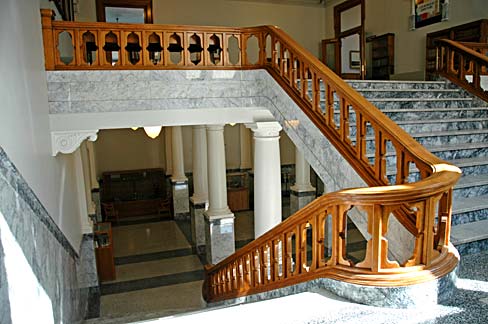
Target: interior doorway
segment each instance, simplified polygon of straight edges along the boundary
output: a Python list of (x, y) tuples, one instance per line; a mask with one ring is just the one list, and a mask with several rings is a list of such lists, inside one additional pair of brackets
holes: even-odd
[(366, 72), (365, 49), (365, 33), (364, 29), (365, 11), (364, 0), (348, 0), (334, 7), (334, 38), (326, 39), (322, 41), (322, 61), (330, 68), (340, 76), (345, 79), (365, 79)]

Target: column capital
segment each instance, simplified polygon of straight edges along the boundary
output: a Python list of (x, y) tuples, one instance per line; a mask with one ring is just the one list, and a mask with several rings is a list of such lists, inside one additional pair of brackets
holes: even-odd
[(253, 132), (255, 138), (279, 137), (279, 133), (282, 129), (281, 125), (277, 122), (273, 121), (275, 122), (258, 122), (250, 124), (246, 124), (246, 127), (250, 128)]
[(97, 141), (97, 136), (98, 130), (81, 130), (79, 131), (57, 131), (51, 132), (52, 152), (52, 156), (56, 156), (60, 152), (64, 154), (68, 154), (72, 153), (78, 149), (83, 141), (87, 139), (90, 141)]
[(223, 131), (224, 128), (224, 124), (218, 124), (216, 125), (206, 125), (206, 129), (209, 131)]

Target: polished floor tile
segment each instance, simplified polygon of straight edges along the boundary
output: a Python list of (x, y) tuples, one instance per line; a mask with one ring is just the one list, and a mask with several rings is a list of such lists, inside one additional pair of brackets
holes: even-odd
[(113, 227), (114, 253), (115, 257), (142, 254), (186, 248), (192, 248), (174, 221), (166, 221), (162, 222), (139, 224), (127, 226)]
[(116, 278), (115, 282), (140, 279), (172, 274), (177, 273), (204, 269), (197, 255), (188, 255), (190, 256), (177, 257), (159, 260), (121, 265), (116, 266)]
[(139, 313), (156, 312), (168, 310), (177, 311), (187, 311), (205, 308), (205, 303), (202, 299), (201, 294), (201, 289), (203, 281), (193, 281), (188, 283), (141, 290), (117, 294), (106, 295), (101, 297), (101, 316), (105, 316), (116, 317)]

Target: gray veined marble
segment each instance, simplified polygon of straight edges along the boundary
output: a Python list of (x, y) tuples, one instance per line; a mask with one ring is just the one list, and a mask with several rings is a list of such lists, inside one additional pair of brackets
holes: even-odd
[[(0, 310), (0, 319), (2, 323), (8, 323), (13, 319), (8, 316), (20, 316), (29, 315), (36, 316), (40, 322), (50, 316), (55, 323), (78, 323), (85, 317), (89, 301), (90, 289), (98, 285), (95, 281), (93, 245), (90, 249), (90, 237), (84, 240), (80, 249), (80, 256), (70, 244), (2, 149), (0, 148), (0, 280)], [(19, 293), (30, 298), (38, 298), (31, 303), (50, 303), (51, 309), (44, 308), (42, 314), (37, 312), (37, 308), (31, 306), (30, 313), (14, 314), (8, 309), (13, 297), (5, 293), (5, 288), (18, 289), (16, 281), (11, 279), (13, 275), (12, 270), (16, 273), (24, 273), (22, 281), (25, 283)], [(8, 261), (13, 259), (4, 258), (4, 254), (12, 253), (17, 246), (20, 252), (15, 255), (16, 264), (14, 269)], [(10, 270), (10, 277), (4, 280), (5, 276)]]

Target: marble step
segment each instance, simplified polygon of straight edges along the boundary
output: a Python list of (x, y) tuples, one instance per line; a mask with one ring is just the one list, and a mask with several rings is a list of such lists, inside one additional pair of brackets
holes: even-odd
[(451, 241), (456, 247), (461, 255), (464, 255), (474, 253), (488, 249), (488, 220), (482, 220), (478, 221), (456, 225), (451, 227)]
[(480, 196), (471, 197), (465, 198), (458, 198), (453, 201), (452, 220), (451, 225), (458, 225), (488, 219), (488, 195), (482, 195)]
[[(428, 147), (441, 146), (451, 144), (480, 143), (488, 143), (488, 129), (481, 129), (477, 130), (462, 130), (444, 131), (434, 132), (416, 133), (410, 134), (414, 139), (422, 145)], [(374, 152), (376, 143), (374, 136), (366, 136), (366, 148), (367, 152)], [(387, 144), (387, 151), (393, 151), (393, 147), (390, 141)], [(351, 133), (350, 138), (354, 146), (357, 138)]]
[[(421, 133), (426, 133), (434, 130), (437, 132), (475, 130), (488, 129), (488, 118), (462, 118), (456, 119), (437, 120), (433, 119), (413, 120), (406, 120), (396, 121), (397, 124), (410, 134)], [(356, 124), (355, 115), (349, 119), (350, 125), (350, 132), (351, 136), (356, 136)], [(367, 133), (368, 137), (374, 135), (374, 128), (368, 128)], [(339, 121), (338, 118), (335, 118), (336, 125)]]
[[(426, 149), (441, 159), (448, 161), (451, 160), (473, 158), (488, 158), (488, 143), (460, 143), (458, 144), (448, 144), (433, 146), (426, 146)], [(388, 166), (394, 165), (396, 162), (396, 153), (390, 149), (385, 155), (386, 162)], [(372, 153), (368, 153), (367, 156), (370, 161), (372, 161), (374, 157)]]
[[(488, 174), (488, 158), (484, 157), (478, 157), (474, 158), (470, 158), (451, 160), (447, 162), (456, 166), (460, 168), (463, 174), (463, 176), (481, 174)], [(418, 169), (411, 163), (410, 166), (408, 182), (414, 182), (420, 180), (420, 175)], [(396, 172), (397, 172), (395, 164), (389, 164), (386, 174), (390, 183), (396, 183)]]
[(417, 109), (383, 109), (382, 112), (395, 122), (411, 120), (440, 120), (459, 119), (482, 118), (488, 118), (488, 108), (484, 107), (475, 107), (473, 108), (439, 108)]
[(444, 81), (386, 81), (364, 80), (345, 80), (352, 88), (357, 89), (387, 89), (385, 90), (396, 89), (439, 89), (456, 88), (451, 83)]
[(394, 98), (398, 99), (402, 98), (406, 99), (417, 98), (430, 98), (434, 99), (455, 98), (465, 98), (470, 96), (467, 93), (459, 89), (399, 89), (395, 90), (389, 89), (356, 89), (362, 96), (369, 100), (379, 99)]
[(471, 197), (482, 196), (488, 194), (488, 174), (478, 174), (472, 175), (462, 176), (455, 186), (453, 194), (453, 199), (462, 198), (467, 198)]
[(414, 108), (418, 109), (433, 108), (466, 108), (473, 107), (473, 98), (446, 98), (442, 99), (428, 98), (412, 98), (408, 99), (398, 98), (389, 98), (385, 99), (373, 99), (369, 101), (381, 110), (386, 109), (404, 108), (409, 109)]

